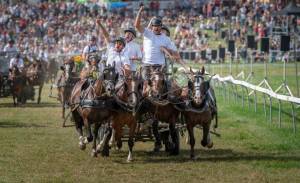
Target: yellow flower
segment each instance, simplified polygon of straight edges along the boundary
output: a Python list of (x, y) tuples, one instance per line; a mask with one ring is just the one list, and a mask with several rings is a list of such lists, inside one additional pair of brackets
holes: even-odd
[(78, 55), (73, 57), (74, 61), (78, 63), (82, 62), (82, 59), (81, 55)]

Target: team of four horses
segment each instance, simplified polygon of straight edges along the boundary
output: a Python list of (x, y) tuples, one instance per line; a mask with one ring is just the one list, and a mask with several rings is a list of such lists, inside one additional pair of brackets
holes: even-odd
[[(146, 81), (141, 80), (140, 72), (127, 74), (121, 77), (116, 73), (114, 65), (105, 66), (102, 72), (95, 78), (90, 77), (84, 72), (79, 76), (72, 72), (74, 65), (73, 60), (68, 60), (62, 68), (63, 72), (59, 81), (58, 90), (60, 100), (63, 105), (63, 117), (65, 117), (64, 112), (65, 105), (70, 106), (72, 117), (75, 123), (75, 127), (79, 135), (79, 145), (82, 150), (86, 148), (86, 144), (92, 141), (92, 156), (96, 157), (99, 152), (104, 156), (108, 156), (110, 147), (115, 141), (118, 148), (121, 148), (122, 144), (123, 130), (126, 125), (129, 129), (128, 136), (128, 140), (129, 152), (127, 161), (132, 161), (132, 150), (139, 131), (139, 125), (145, 123), (146, 116), (150, 116), (150, 120), (152, 125), (152, 132), (155, 139), (154, 151), (159, 151), (161, 147), (161, 140), (165, 142), (166, 149), (171, 155), (175, 155), (179, 154), (179, 138), (176, 128), (176, 124), (180, 123), (184, 123), (188, 131), (191, 148), (191, 158), (195, 158), (194, 151), (195, 140), (194, 133), (194, 127), (198, 125), (202, 126), (203, 132), (203, 137), (201, 143), (204, 147), (211, 148), (213, 143), (210, 137), (210, 128), (212, 120), (216, 119), (215, 127), (217, 127), (217, 110), (216, 101), (213, 89), (210, 85), (210, 79), (206, 80), (204, 67), (195, 73), (190, 69), (188, 85), (184, 87), (179, 87), (175, 80), (169, 78), (164, 69), (158, 69), (154, 67), (147, 68), (152, 70), (150, 79), (147, 85), (143, 85)], [(161, 133), (159, 133), (159, 122), (167, 123), (169, 127), (167, 138), (162, 139)]]

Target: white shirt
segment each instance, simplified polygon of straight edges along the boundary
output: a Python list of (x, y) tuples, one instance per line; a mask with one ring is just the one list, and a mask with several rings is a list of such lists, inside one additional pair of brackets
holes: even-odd
[(8, 53), (5, 54), (8, 56), (14, 56), (17, 52), (18, 51), (16, 47), (14, 46), (10, 47), (8, 43), (4, 48), (3, 51)]
[(85, 46), (85, 48), (83, 49), (83, 53), (88, 54), (86, 53), (91, 53), (97, 51), (98, 51), (98, 49), (97, 45), (89, 45)]
[(160, 49), (161, 46), (163, 46), (169, 49), (173, 50), (171, 41), (167, 36), (163, 34), (159, 35), (154, 34), (152, 31), (146, 28), (144, 31), (143, 38), (144, 58), (143, 63), (152, 65), (156, 64), (163, 65), (165, 64), (165, 58), (163, 53)]
[(107, 60), (106, 64), (109, 65), (113, 65), (115, 61), (115, 67), (119, 75), (123, 75), (122, 68), (125, 65), (129, 65), (130, 67), (130, 61), (127, 53), (124, 48), (121, 52), (117, 52), (114, 47), (114, 43), (113, 45), (112, 43), (107, 46)]
[(10, 61), (9, 69), (10, 68), (14, 67), (12, 66), (17, 66), (19, 69), (24, 67), (24, 64), (23, 59), (19, 58), (17, 61), (17, 58), (12, 58)]
[[(126, 45), (124, 49), (125, 49), (125, 51), (128, 55), (129, 59), (134, 58), (142, 58), (142, 53), (140, 45), (133, 41), (129, 41), (131, 42), (126, 43)], [(133, 60), (129, 60), (131, 61), (131, 69), (132, 71), (136, 71), (136, 63), (135, 65), (136, 60), (132, 61)]]

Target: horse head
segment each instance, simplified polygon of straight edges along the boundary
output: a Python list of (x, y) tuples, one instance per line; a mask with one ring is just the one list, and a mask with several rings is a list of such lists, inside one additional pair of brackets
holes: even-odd
[(123, 95), (125, 95), (125, 97), (129, 106), (133, 108), (136, 108), (138, 104), (138, 102), (141, 96), (142, 85), (142, 81), (138, 74), (134, 74), (133, 71), (130, 75), (125, 78), (124, 86), (124, 90)]
[(159, 98), (163, 95), (163, 93), (165, 90), (165, 83), (166, 85), (165, 77), (163, 72), (159, 70), (160, 71), (154, 71), (151, 76), (150, 81), (151, 81), (150, 84), (150, 94), (152, 97)]
[(107, 95), (111, 96), (113, 94), (115, 87), (116, 82), (118, 79), (118, 73), (116, 71), (115, 66), (107, 65), (109, 66), (107, 66), (103, 69), (102, 78), (104, 81), (105, 93), (106, 91)]
[(62, 69), (63, 69), (65, 74), (66, 80), (69, 80), (72, 73), (72, 71), (75, 65), (74, 62), (75, 61), (71, 58), (67, 60), (64, 62), (64, 65)]
[(189, 82), (189, 87), (191, 87), (192, 93), (192, 99), (193, 103), (197, 105), (197, 106), (201, 105), (204, 101), (206, 97), (207, 91), (209, 90), (210, 86), (210, 79), (207, 81), (206, 82), (204, 78), (205, 70), (203, 66), (200, 72), (200, 70), (195, 73), (193, 77), (193, 80)]

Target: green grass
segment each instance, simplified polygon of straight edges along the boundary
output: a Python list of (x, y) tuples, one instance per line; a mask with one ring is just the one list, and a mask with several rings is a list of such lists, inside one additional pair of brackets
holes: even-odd
[[(84, 152), (78, 149), (78, 137), (73, 126), (65, 128), (61, 128), (60, 110), (58, 102), (47, 97), (49, 89), (48, 84), (43, 92), (42, 104), (38, 105), (31, 102), (22, 107), (13, 108), (11, 98), (0, 98), (0, 182), (59, 182), (184, 182), (300, 182), (300, 132), (293, 133), (291, 117), (286, 114), (282, 116), (282, 128), (278, 128), (277, 109), (274, 105), (272, 123), (266, 118), (260, 98), (256, 113), (254, 109), (254, 103), (250, 103), (250, 110), (246, 101), (243, 109), (240, 98), (235, 104), (232, 95), (229, 99), (222, 96), (220, 90), (216, 88), (219, 111), (219, 125), (218, 132), (222, 134), (220, 138), (213, 136), (214, 146), (211, 150), (201, 148), (200, 141), (201, 132), (197, 129), (196, 150), (196, 161), (189, 160), (189, 146), (184, 143), (185, 139), (181, 138), (181, 154), (177, 157), (171, 157), (163, 152), (156, 154), (151, 153), (153, 142), (136, 142), (134, 149), (134, 161), (126, 164), (127, 152), (127, 144), (123, 145), (123, 150), (119, 152), (112, 150), (110, 157), (106, 158), (101, 157), (95, 158), (90, 157), (91, 148), (90, 144)], [(280, 84), (280, 68), (272, 72), (272, 83)], [(261, 65), (255, 65), (257, 81), (261, 79)], [(290, 112), (289, 104), (283, 104), (284, 112)], [(69, 121), (67, 125), (74, 125)], [(299, 119), (296, 124), (299, 126)], [(292, 66), (287, 67), (292, 70)], [(296, 115), (299, 114), (299, 108)]]

